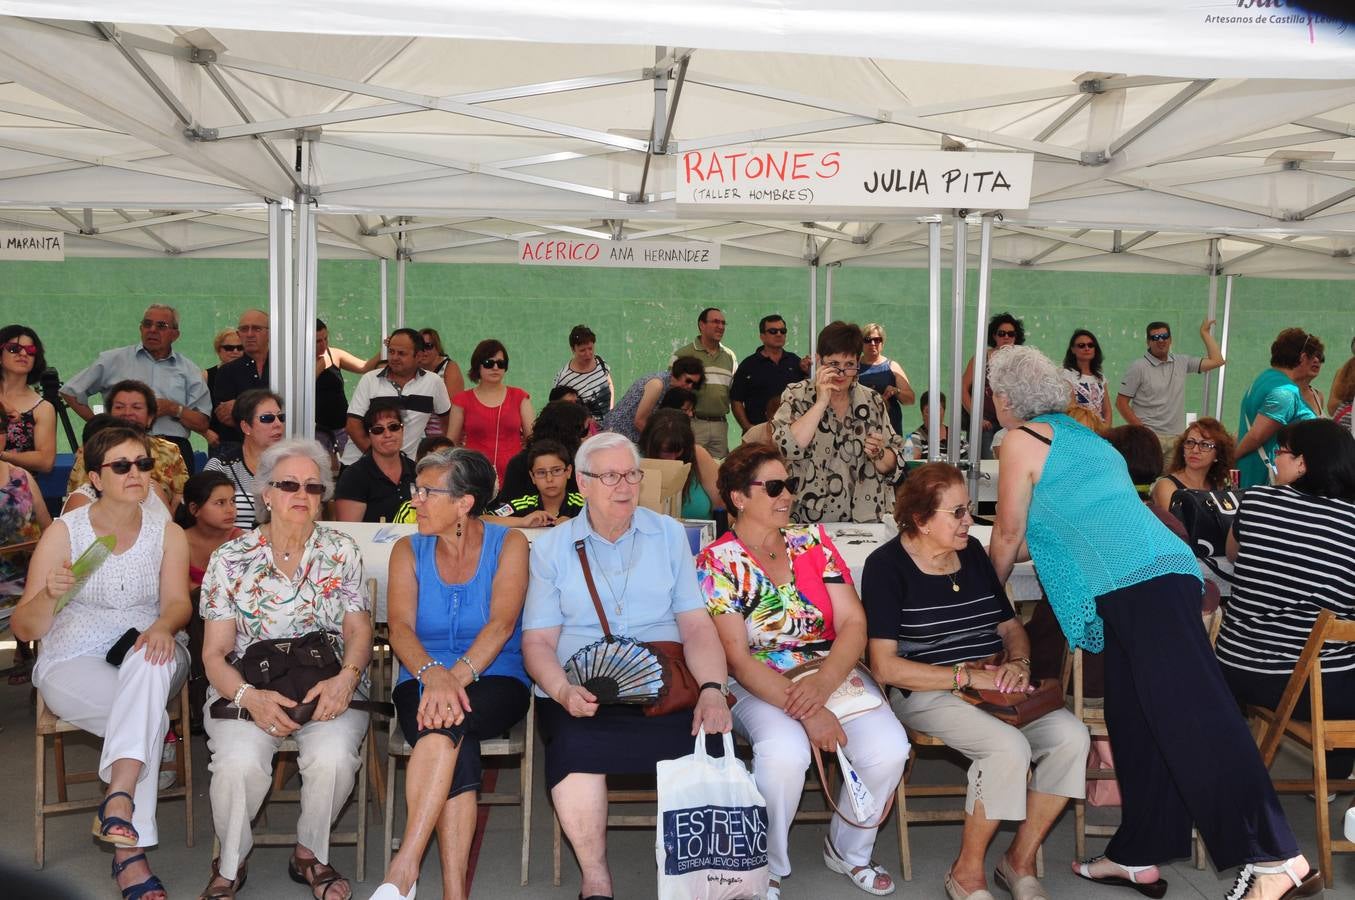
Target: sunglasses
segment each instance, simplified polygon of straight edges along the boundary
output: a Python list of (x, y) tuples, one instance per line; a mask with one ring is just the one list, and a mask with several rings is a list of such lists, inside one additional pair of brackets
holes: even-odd
[(1095, 343), (1082, 342), (1073, 344), (1076, 349), (1095, 349)]
[(426, 341), (418, 345), (417, 349), (423, 351), (427, 351), (435, 349), (435, 345), (431, 342)]
[(995, 332), (996, 337), (1015, 337), (1017, 333), (1015, 330), (1007, 329), (1000, 329)]
[(884, 339), (878, 336), (876, 337), (868, 337), (864, 339), (864, 343), (869, 344), (882, 344)]
[(787, 334), (787, 328), (768, 328), (763, 331), (767, 334), (778, 335), (782, 335)]
[(938, 513), (948, 513), (958, 521), (973, 515), (970, 509), (967, 505), (959, 505), (952, 508), (939, 508), (934, 511)]
[(36, 345), (23, 345), (17, 342), (9, 342), (4, 345), (4, 350), (12, 355), (19, 356), (17, 355), (25, 354), (31, 357), (36, 357), (38, 353), (38, 349)]
[(757, 485), (763, 486), (768, 497), (775, 498), (781, 495), (783, 490), (787, 490), (792, 494), (796, 493), (801, 483), (801, 479), (795, 475), (784, 479), (755, 480), (749, 482), (750, 486)]
[(1183, 448), (1188, 449), (1198, 449), (1207, 451), (1215, 449), (1216, 445), (1215, 441), (1205, 440), (1200, 440), (1188, 438), (1182, 441)]
[(1148, 335), (1149, 340), (1156, 342), (1164, 342), (1171, 339), (1170, 333), (1157, 333)]
[(489, 359), (481, 362), (481, 367), (490, 369), (497, 368), (507, 371), (508, 366), (508, 361), (505, 359)]
[(314, 482), (303, 483), (294, 479), (279, 481), (270, 481), (269, 485), (285, 493), (295, 493), (303, 489), (308, 494), (314, 496), (324, 495), (325, 487), (322, 483)]
[(147, 318), (140, 321), (141, 328), (159, 330), (176, 330), (177, 326), (173, 323), (162, 320), (154, 320)]
[(271, 424), (275, 421), (286, 423), (286, 413), (265, 413), (256, 416), (256, 421), (263, 424)]
[(243, 344), (222, 344), (220, 348), (222, 350), (230, 352), (242, 352), (244, 348)]
[(399, 422), (393, 422), (387, 425), (375, 425), (368, 428), (369, 434), (376, 435), (382, 435), (388, 431), (392, 433), (399, 433), (403, 428), (403, 423)]
[(100, 468), (110, 468), (116, 475), (127, 475), (134, 467), (139, 471), (144, 473), (152, 471), (156, 465), (151, 457), (140, 457), (134, 460), (117, 460), (103, 463)]

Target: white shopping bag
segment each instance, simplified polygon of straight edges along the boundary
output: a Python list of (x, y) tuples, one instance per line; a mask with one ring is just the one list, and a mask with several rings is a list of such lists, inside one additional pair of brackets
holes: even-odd
[(724, 734), (724, 755), (718, 758), (707, 755), (704, 729), (697, 736), (693, 754), (657, 764), (658, 818), (656, 849), (659, 900), (742, 900), (765, 897), (768, 885), (767, 832), (767, 805), (743, 763), (735, 757), (732, 735)]

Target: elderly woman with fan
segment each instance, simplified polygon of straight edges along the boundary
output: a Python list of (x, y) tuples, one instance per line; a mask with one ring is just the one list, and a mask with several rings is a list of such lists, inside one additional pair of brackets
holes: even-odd
[(466, 875), (481, 781), (480, 740), (506, 732), (527, 713), (530, 689), (521, 652), (521, 614), (527, 583), (528, 544), (521, 532), (480, 519), (494, 492), (495, 473), (487, 458), (475, 451), (460, 448), (428, 455), (418, 462), (413, 499), (419, 533), (394, 545), (389, 572), (388, 613), (392, 648), (402, 664), (392, 698), (405, 739), (413, 746), (406, 783), (408, 813), (403, 840), (372, 900), (412, 899), (424, 852), (436, 827), (441, 851), (443, 898), (466, 897)]
[[(770, 444), (746, 444), (733, 451), (719, 468), (718, 492), (737, 519), (733, 529), (701, 552), (697, 572), (734, 678), (734, 723), (753, 745), (754, 778), (768, 805), (769, 898), (780, 898), (780, 882), (791, 874), (787, 840), (814, 749), (831, 754), (841, 746), (872, 796), (883, 804), (894, 792), (909, 756), (909, 740), (877, 688), (858, 667), (866, 642), (866, 619), (847, 566), (821, 526), (791, 526), (790, 511), (800, 479), (788, 475), (784, 457)], [(861, 890), (878, 896), (893, 893), (897, 887), (886, 869), (870, 858), (879, 822), (848, 821), (841, 811), (851, 811), (850, 789), (845, 783), (822, 850), (827, 868), (845, 875)], [(832, 695), (851, 678), (860, 689), (861, 709), (834, 708)]]
[[(674, 520), (636, 506), (644, 473), (634, 444), (623, 435), (604, 432), (583, 442), (575, 458), (575, 472), (586, 505), (579, 515), (537, 538), (532, 546), (522, 645), (526, 669), (537, 685), (537, 713), (546, 753), (546, 776), (564, 832), (573, 846), (581, 867), (581, 898), (610, 898), (613, 882), (606, 858), (606, 774), (653, 773), (657, 762), (691, 753), (692, 737), (703, 727), (709, 735), (730, 730), (724, 655), (697, 585), (692, 554), (683, 528)], [(658, 698), (654, 644), (668, 651), (681, 644), (674, 662), (686, 662), (696, 705), (664, 712), (676, 690)], [(615, 679), (620, 657), (638, 662), (643, 677)]]

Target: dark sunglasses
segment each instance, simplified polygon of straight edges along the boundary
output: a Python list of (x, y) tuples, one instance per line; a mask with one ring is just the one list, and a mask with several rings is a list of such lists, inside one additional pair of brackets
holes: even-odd
[(266, 413), (256, 416), (256, 421), (265, 424), (271, 424), (275, 421), (286, 423), (286, 413)]
[(416, 349), (423, 351), (427, 351), (435, 349), (435, 345), (431, 342), (427, 341), (420, 343)]
[(1074, 347), (1077, 349), (1095, 349), (1095, 343), (1084, 342), (1074, 343)]
[(768, 328), (763, 331), (767, 334), (778, 335), (782, 335), (787, 334), (787, 328)]
[(864, 343), (869, 344), (882, 344), (884, 340), (882, 337), (875, 336), (877, 337), (870, 337), (864, 338)]
[(1156, 333), (1148, 335), (1149, 340), (1156, 342), (1164, 342), (1171, 339), (1171, 333)]
[(489, 359), (481, 362), (481, 366), (484, 368), (498, 368), (506, 371), (508, 367), (508, 361), (504, 359)]
[(389, 431), (392, 433), (399, 433), (403, 428), (403, 423), (399, 422), (393, 422), (387, 425), (374, 425), (368, 429), (369, 433), (373, 435), (381, 435)]
[(1018, 334), (1015, 330), (1005, 329), (1000, 329), (995, 332), (995, 336), (1000, 337), (1014, 337)]
[(4, 350), (12, 355), (19, 356), (17, 355), (26, 354), (31, 357), (36, 357), (38, 350), (37, 346), (32, 344), (28, 345), (23, 345), (17, 342), (7, 342), (4, 346)]
[(749, 482), (750, 486), (755, 485), (762, 485), (766, 493), (770, 498), (777, 498), (785, 489), (795, 495), (801, 483), (800, 477), (792, 476), (785, 479), (756, 480)]
[(222, 350), (230, 352), (242, 352), (244, 348), (243, 344), (222, 344), (220, 348)]
[(151, 457), (140, 457), (134, 460), (117, 460), (103, 463), (100, 468), (110, 468), (116, 475), (127, 475), (134, 466), (139, 471), (143, 473), (153, 471), (155, 464)]
[(141, 327), (146, 329), (165, 330), (176, 330), (177, 326), (174, 323), (162, 320), (154, 320), (147, 318), (140, 321)]
[(304, 490), (307, 494), (314, 496), (324, 495), (325, 487), (322, 483), (312, 482), (303, 483), (293, 479), (278, 481), (271, 481), (268, 485), (286, 493), (295, 493), (300, 490)]

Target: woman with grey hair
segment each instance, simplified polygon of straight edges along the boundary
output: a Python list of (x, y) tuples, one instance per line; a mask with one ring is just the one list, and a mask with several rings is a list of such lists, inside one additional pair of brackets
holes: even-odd
[[(296, 845), (288, 866), (292, 879), (310, 885), (316, 900), (345, 900), (352, 895), (347, 880), (328, 864), (330, 829), (353, 786), (368, 715), (349, 708), (356, 695), (365, 693), (363, 676), (371, 656), (372, 627), (359, 550), (351, 537), (315, 521), (333, 487), (328, 455), (314, 440), (296, 439), (277, 442), (260, 457), (256, 503), (264, 523), (222, 546), (211, 557), (201, 588), (201, 613), (205, 623), (202, 661), (210, 684), (205, 719), (212, 754), (210, 795), (220, 854), (212, 863), (212, 877), (201, 896), (207, 900), (230, 900), (245, 881), (245, 862), (252, 845), (250, 825), (271, 783), (271, 759), (284, 737), (296, 740), (302, 781)], [(298, 698), (251, 686), (232, 663), (259, 641), (301, 637), (323, 632), (341, 659), (341, 670)]]
[[(538, 720), (546, 751), (546, 777), (563, 830), (573, 846), (581, 869), (581, 898), (596, 900), (612, 896), (612, 881), (606, 858), (606, 774), (653, 774), (657, 762), (691, 753), (693, 736), (703, 727), (709, 736), (731, 730), (725, 658), (697, 580), (693, 556), (683, 528), (676, 520), (636, 506), (643, 472), (635, 445), (623, 435), (607, 432), (585, 440), (576, 455), (576, 476), (586, 504), (580, 514), (537, 538), (531, 548), (530, 578), (524, 614), (522, 647), (525, 665), (536, 684)], [(700, 688), (695, 708), (647, 717), (640, 706), (620, 704), (570, 680), (563, 667), (579, 650), (601, 640), (605, 633), (589, 587), (591, 582), (613, 635), (636, 640), (682, 642), (685, 661)], [(580, 553), (586, 559), (591, 576), (586, 576)]]
[(1322, 893), (1322, 877), (1301, 855), (1250, 734), (1236, 706), (1199, 619), (1202, 580), (1193, 553), (1139, 500), (1123, 458), (1110, 444), (1066, 415), (1069, 388), (1054, 363), (1032, 348), (1014, 347), (994, 351), (988, 372), (998, 417), (1008, 433), (1000, 458), (998, 507), (989, 552), (1001, 582), (1027, 547), (1069, 645), (1105, 655), (1105, 713), (1123, 799), (1121, 824), (1102, 857), (1073, 864), (1075, 875), (1098, 883), (1127, 886), (1156, 899), (1166, 892), (1157, 865), (1190, 854), (1193, 822), (1218, 867), (1242, 866), (1230, 899), (1296, 897)]
[(412, 502), (417, 515), (418, 533), (400, 540), (392, 550), (387, 598), (391, 645), (401, 665), (392, 697), (404, 738), (413, 747), (406, 780), (407, 818), (402, 842), (372, 900), (412, 900), (424, 853), (435, 827), (441, 847), (443, 897), (463, 897), (481, 780), (480, 740), (507, 732), (528, 712), (530, 682), (522, 664), (521, 615), (527, 584), (528, 543), (521, 532), (480, 518), (494, 493), (495, 473), (487, 458), (475, 451), (459, 448), (425, 456), (418, 464)]

